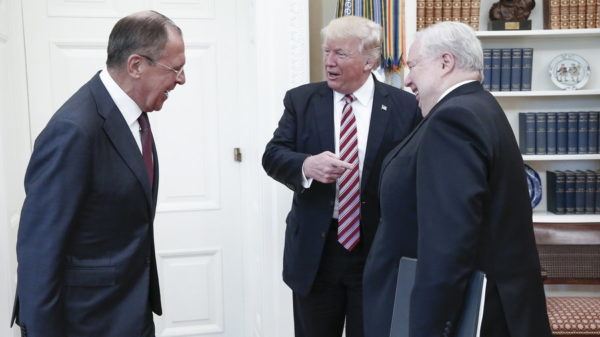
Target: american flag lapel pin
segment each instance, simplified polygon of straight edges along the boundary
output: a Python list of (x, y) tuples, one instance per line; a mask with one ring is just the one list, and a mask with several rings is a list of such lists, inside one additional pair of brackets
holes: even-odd
[(386, 105), (382, 105), (381, 108), (382, 110), (387, 111), (387, 106)]

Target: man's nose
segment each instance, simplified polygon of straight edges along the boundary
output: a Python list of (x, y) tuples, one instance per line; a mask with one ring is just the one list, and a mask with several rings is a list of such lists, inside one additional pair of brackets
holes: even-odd
[(181, 85), (185, 84), (186, 80), (185, 73), (185, 71), (182, 71), (181, 74), (178, 75), (176, 79), (176, 82), (180, 85)]
[(335, 65), (335, 55), (332, 53), (330, 53), (325, 55), (325, 64), (328, 65)]

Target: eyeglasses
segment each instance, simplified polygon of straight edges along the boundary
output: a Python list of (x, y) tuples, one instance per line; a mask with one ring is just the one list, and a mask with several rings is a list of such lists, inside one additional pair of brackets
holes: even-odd
[(178, 78), (183, 74), (184, 70), (184, 68), (182, 67), (178, 70), (159, 62), (148, 56), (139, 54), (141, 56), (148, 60), (150, 63), (159, 65), (160, 66), (167, 70), (174, 72), (176, 74), (176, 78)]

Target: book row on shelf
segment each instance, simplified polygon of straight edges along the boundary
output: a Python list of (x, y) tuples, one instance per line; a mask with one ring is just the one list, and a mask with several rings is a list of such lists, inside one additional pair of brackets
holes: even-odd
[(544, 29), (572, 29), (595, 28), (600, 28), (600, 0), (544, 0)]
[(539, 155), (556, 154), (592, 154), (599, 153), (599, 111), (583, 111), (581, 112), (535, 112), (519, 113), (519, 143), (520, 149), (523, 154), (535, 154)]
[(416, 4), (417, 8), (417, 30), (420, 30), (438, 22), (445, 21), (455, 21), (464, 23), (472, 26), (475, 30), (479, 30), (480, 0), (417, 0)]
[(531, 91), (532, 73), (533, 48), (483, 48), (484, 72), (483, 88), (489, 91)]
[(600, 214), (600, 172), (589, 170), (584, 171), (580, 170), (567, 170), (563, 171), (546, 171), (547, 193), (547, 211), (557, 214)]

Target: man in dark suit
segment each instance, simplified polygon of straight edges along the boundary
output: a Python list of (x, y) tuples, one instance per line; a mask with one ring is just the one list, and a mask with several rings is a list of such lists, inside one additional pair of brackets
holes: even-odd
[(293, 204), (287, 218), (284, 253), (283, 278), (293, 291), (295, 332), (297, 337), (341, 337), (345, 319), (347, 337), (363, 337), (362, 312), (362, 270), (378, 223), (379, 209), (377, 190), (381, 162), (386, 154), (407, 135), (420, 118), (415, 98), (410, 94), (377, 81), (370, 72), (380, 64), (381, 27), (370, 20), (356, 17), (343, 17), (332, 21), (323, 31), (326, 82), (307, 84), (288, 91), (284, 99), (285, 110), (272, 139), (267, 145), (263, 158), (263, 166), (269, 175), (294, 191)]
[(381, 220), (365, 269), (364, 278), (365, 332), (367, 337), (389, 337), (399, 260), (402, 256), (418, 258), (415, 284), (410, 301), (410, 337), (453, 336), (467, 281), (474, 270), (482, 270), (488, 278), (481, 335), (487, 337), (551, 337), (532, 224), (532, 214), (522, 159), (512, 130), (502, 109), (492, 95), (481, 86), (483, 63), (481, 44), (469, 26), (454, 22), (443, 22), (419, 32), (410, 50), (407, 64), (410, 70), (405, 82), (416, 94), (424, 119), (404, 141), (389, 153), (382, 166), (380, 190)]
[(22, 335), (32, 337), (155, 337), (152, 313), (162, 314), (154, 247), (153, 228), (158, 186), (158, 159), (146, 113), (161, 109), (171, 90), (185, 82), (183, 68), (185, 57), (181, 30), (168, 18), (156, 12), (146, 11), (133, 14), (118, 21), (109, 36), (107, 66), (84, 85), (57, 111), (37, 138), (25, 178), (26, 197), (22, 210), (17, 242), (18, 280), (13, 319), (21, 327)]

